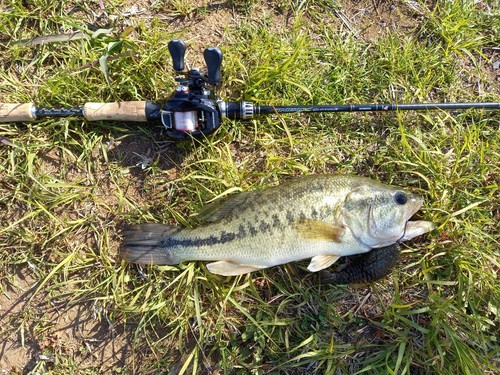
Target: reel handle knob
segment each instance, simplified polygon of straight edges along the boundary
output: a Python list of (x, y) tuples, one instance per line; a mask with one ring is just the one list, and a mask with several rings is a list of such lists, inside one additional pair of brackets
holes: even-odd
[(214, 47), (211, 47), (204, 50), (204, 57), (207, 67), (208, 71), (207, 73), (208, 77), (208, 81), (211, 85), (216, 86), (220, 83), (221, 79), (221, 67), (222, 63), (223, 55), (222, 51), (218, 48)]
[(184, 58), (187, 47), (185, 43), (181, 40), (171, 40), (168, 44), (168, 48), (171, 55), (172, 56), (173, 64), (174, 69), (179, 72), (183, 70), (184, 70)]

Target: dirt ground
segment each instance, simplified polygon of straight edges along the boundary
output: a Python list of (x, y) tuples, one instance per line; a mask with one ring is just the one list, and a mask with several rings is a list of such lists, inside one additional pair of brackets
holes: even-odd
[(32, 276), (20, 271), (14, 278), (15, 285), (11, 283), (11, 289), (0, 295), (0, 319), (3, 323), (8, 320), (15, 319), (18, 326), (29, 315), (31, 319), (38, 315), (44, 319), (47, 324), (48, 333), (42, 341), (34, 341), (29, 338), (37, 335), (32, 331), (33, 327), (22, 325), (23, 331), (10, 332), (8, 338), (4, 340), (0, 346), (0, 374), (21, 374), (29, 373), (40, 362), (45, 362), (48, 368), (54, 361), (54, 355), (44, 355), (43, 352), (58, 353), (64, 353), (76, 359), (82, 368), (93, 368), (96, 363), (103, 364), (96, 369), (103, 373), (115, 371), (124, 364), (131, 349), (129, 335), (125, 335), (120, 325), (116, 327), (110, 324), (103, 324), (90, 304), (81, 304), (70, 307), (55, 304), (51, 306), (45, 306), (35, 301), (43, 301), (43, 291), (32, 300), (33, 293), (37, 286)]

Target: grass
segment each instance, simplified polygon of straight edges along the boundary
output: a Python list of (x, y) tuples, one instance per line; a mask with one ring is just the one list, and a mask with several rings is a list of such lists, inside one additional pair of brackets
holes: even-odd
[[(79, 119), (46, 119), (30, 124), (0, 124), (0, 135), (9, 141), (0, 145), (0, 265), (2, 369), (14, 373), (272, 373), (491, 374), (500, 372), (498, 259), (500, 206), (500, 117), (498, 112), (472, 111), (448, 113), (438, 112), (374, 114), (360, 113), (263, 117), (250, 122), (228, 121), (213, 135), (200, 142), (172, 143), (158, 127), (118, 123), (87, 123)], [(175, 85), (167, 48), (169, 39), (182, 37), (192, 47), (187, 56), (190, 65), (203, 61), (197, 53), (212, 44), (224, 50), (223, 85), (219, 93), (223, 98), (275, 105), (380, 102), (469, 101), (499, 101), (498, 74), (491, 66), (498, 57), (500, 18), (493, 2), (451, 1), (398, 3), (391, 13), (387, 4), (349, 2), (233, 1), (214, 8), (203, 2), (188, 6), (172, 0), (164, 7), (142, 3), (145, 12), (129, 16), (127, 3), (115, 0), (102, 1), (108, 13), (91, 2), (41, 1), (0, 3), (1, 101), (60, 106), (79, 105), (88, 101), (167, 99)], [(158, 221), (196, 227), (196, 214), (205, 203), (224, 193), (268, 187), (297, 174), (346, 173), (362, 175), (409, 188), (426, 198), (420, 217), (438, 223), (439, 229), (405, 246), (401, 260), (389, 276), (371, 285), (356, 287), (324, 285), (299, 262), (240, 277), (226, 278), (210, 274), (203, 263), (141, 268), (121, 262), (117, 255), (124, 224)], [(88, 37), (71, 41), (30, 45), (24, 41), (34, 37), (72, 32), (82, 30)], [(388, 21), (397, 16), (401, 25), (380, 26), (377, 17)]]

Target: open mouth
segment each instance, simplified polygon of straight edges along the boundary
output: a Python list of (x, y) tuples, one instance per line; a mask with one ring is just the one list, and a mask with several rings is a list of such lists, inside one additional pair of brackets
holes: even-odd
[(431, 231), (436, 228), (436, 224), (428, 221), (407, 221), (402, 237), (397, 241), (398, 243), (404, 241), (409, 240), (413, 238)]

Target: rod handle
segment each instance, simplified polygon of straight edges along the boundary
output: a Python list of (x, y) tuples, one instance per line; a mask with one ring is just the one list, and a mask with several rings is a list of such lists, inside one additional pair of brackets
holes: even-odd
[(11, 122), (27, 122), (35, 120), (35, 117), (33, 113), (34, 106), (33, 103), (0, 103), (0, 123)]
[(148, 120), (146, 109), (147, 101), (129, 101), (127, 102), (114, 102), (108, 103), (90, 102), (84, 103), (83, 110), (84, 116), (87, 120), (92, 121), (111, 120), (118, 121), (147, 122)]

